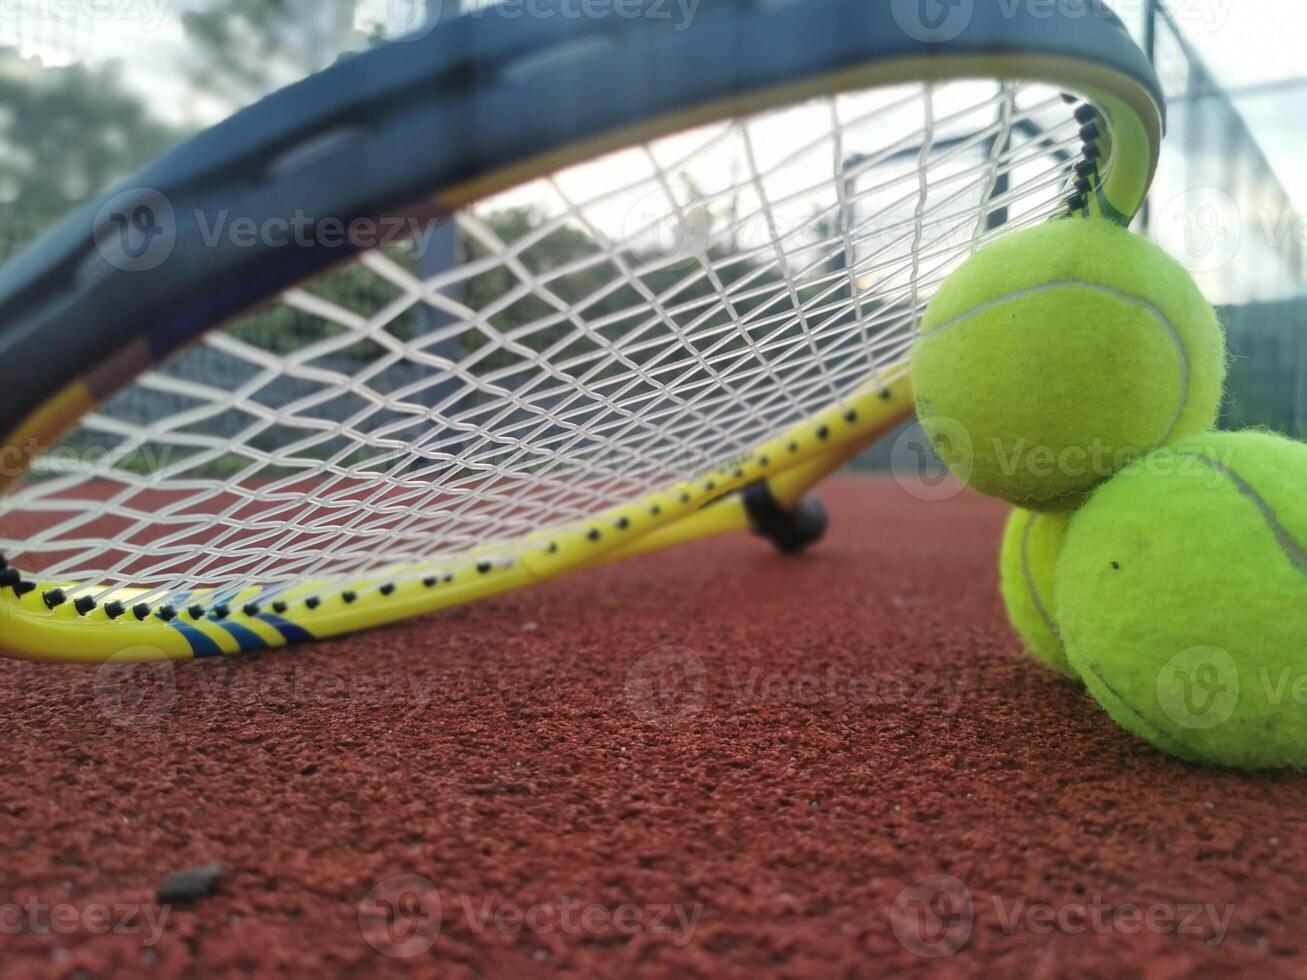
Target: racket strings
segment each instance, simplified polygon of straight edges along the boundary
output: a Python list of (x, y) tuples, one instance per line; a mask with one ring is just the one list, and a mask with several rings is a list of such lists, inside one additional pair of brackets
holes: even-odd
[(924, 302), (944, 276), (995, 231), (992, 216), (1002, 211), (1009, 227), (1041, 221), (1060, 211), (1077, 157), (1078, 137), (1070, 107), (1047, 88), (968, 82), (848, 94), (678, 134), (566, 170), (481, 202), (405, 246), (371, 250), (349, 269), (302, 287), (143, 377), (80, 424), (0, 506), (0, 550), (49, 581), (69, 581), (97, 599), (131, 585), (149, 602), (176, 601), (200, 587), (231, 595), (257, 583), (268, 598), (311, 582), (317, 588), (480, 549), (506, 562), (530, 532), (576, 520), (726, 462), (785, 427), (835, 403), (871, 378), (902, 370)]

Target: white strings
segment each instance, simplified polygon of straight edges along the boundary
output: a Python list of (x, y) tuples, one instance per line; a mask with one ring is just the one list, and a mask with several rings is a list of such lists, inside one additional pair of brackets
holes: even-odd
[(969, 82), (849, 94), (682, 133), (567, 170), (482, 202), (403, 246), (377, 247), (348, 269), (287, 293), (279, 302), (179, 355), (89, 416), (0, 503), (0, 549), (16, 567), (99, 598), (122, 585), (146, 589), (145, 601), (178, 600), (200, 586), (231, 593), (257, 583), (269, 596), (312, 580), (327, 586), (401, 564), (449, 556), (579, 518), (722, 463), (898, 365), (913, 341), (919, 311), (943, 277), (987, 238), (1047, 218), (1064, 206), (1079, 145), (1071, 107), (1050, 89)]

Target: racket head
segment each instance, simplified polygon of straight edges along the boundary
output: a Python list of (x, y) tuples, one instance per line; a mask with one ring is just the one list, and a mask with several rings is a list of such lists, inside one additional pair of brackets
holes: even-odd
[[(346, 261), (401, 279), (382, 244), (319, 234), (291, 245), (212, 236), (220, 215), (256, 225), (328, 215), (338, 225), (416, 221), (421, 233), (538, 182), (584, 181), (587, 164), (740, 121), (771, 120), (782, 133), (788, 108), (831, 104), (859, 93), (940, 92), (976, 79), (1073, 92), (1094, 107), (1094, 119), (1076, 122), (1068, 105), (1063, 123), (1080, 153), (1078, 126), (1093, 125), (1098, 167), (1086, 205), (1123, 221), (1141, 204), (1156, 163), (1162, 128), (1161, 96), (1146, 61), (1114, 17), (1046, 18), (979, 10), (947, 45), (913, 35), (890, 6), (842, 0), (810, 0), (797, 4), (715, 3), (682, 33), (653, 18), (600, 22), (463, 17), (416, 40), (367, 52), (270, 98), (209, 131), (113, 193), (81, 210), (25, 256), (0, 271), (0, 358), (12, 396), (0, 410), (0, 425), (23, 461), (6, 469), (12, 483), (72, 425), (156, 366), (208, 335), (241, 339), (241, 318)], [(18, 655), (99, 660), (134, 649), (131, 659), (214, 655), (332, 635), (487, 595), (648, 547), (654, 536), (683, 541), (674, 525), (693, 516), (696, 535), (742, 524), (742, 504), (705, 507), (754, 482), (773, 479), (795, 501), (806, 485), (771, 468), (814, 480), (907, 412), (906, 334), (901, 330), (856, 373), (755, 426), (732, 448), (729, 439), (657, 474), (645, 474), (527, 527), (509, 521), (483, 541), (442, 542), (436, 564), (411, 549), (301, 581), (234, 577), (187, 586), (176, 570), (132, 586), (130, 562), (99, 578), (23, 573), (0, 596), (11, 612), (0, 643)], [(901, 321), (908, 324), (925, 297), (918, 268), (896, 287), (912, 293)], [(439, 283), (426, 290), (444, 316), (457, 318), (465, 309), (443, 302)], [(788, 312), (796, 333), (812, 332), (800, 300)], [(1067, 187), (1056, 187), (1039, 204), (1061, 210)], [(315, 293), (301, 288), (297, 308), (313, 307)], [(662, 190), (661, 208), (678, 211), (675, 195)], [(199, 564), (206, 539), (191, 542)], [(1057, 174), (1071, 177), (1075, 154)], [(858, 296), (843, 298), (862, 317)], [(209, 333), (236, 319), (226, 335)]]

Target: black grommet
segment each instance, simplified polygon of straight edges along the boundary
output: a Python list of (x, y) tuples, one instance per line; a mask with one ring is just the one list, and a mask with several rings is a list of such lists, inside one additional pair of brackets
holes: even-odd
[(249, 617), (257, 617), (261, 611), (261, 607), (256, 603), (249, 603), (244, 606), (242, 610), (245, 615)]
[(858, 418), (857, 412), (851, 409), (845, 413), (844, 418), (847, 423), (852, 424), (856, 422)]
[(0, 553), (0, 569), (4, 569), (8, 567), (8, 562), (4, 555)]
[(588, 531), (586, 536), (589, 541), (596, 542), (600, 540), (601, 536), (601, 532), (597, 529), (592, 529)]
[(689, 493), (681, 493), (680, 499), (682, 503), (688, 503), (691, 498)]
[(438, 580), (435, 576), (430, 576), (423, 579), (422, 583), (425, 587), (430, 588), (434, 587), (437, 584)]
[(203, 618), (205, 611), (203, 606), (197, 604), (189, 607), (187, 611), (193, 620), (198, 620)]
[(758, 462), (760, 466), (765, 467), (770, 466), (770, 458), (765, 455), (758, 457)]
[(357, 600), (357, 594), (353, 591), (346, 591), (342, 593), (341, 597), (346, 604), (350, 604)]
[(788, 449), (791, 453), (795, 453), (799, 451), (799, 446), (797, 442), (791, 441), (788, 445)]
[(388, 583), (382, 585), (379, 589), (380, 594), (383, 596), (389, 596), (395, 591), (396, 587), (393, 583)]
[(308, 609), (315, 610), (319, 606), (321, 602), (320, 598), (315, 596), (316, 597), (309, 597), (305, 602)]
[(711, 492), (716, 489), (716, 485), (715, 481), (709, 481), (705, 482), (705, 491)]
[(739, 479), (744, 477), (744, 471), (740, 468), (736, 468), (733, 472), (734, 478)]
[(44, 593), (43, 600), (48, 609), (53, 609), (67, 601), (67, 597), (63, 590), (56, 588)]
[(1096, 173), (1097, 169), (1096, 164), (1088, 160), (1080, 160), (1075, 167), (1075, 172), (1078, 177), (1083, 178), (1087, 178)]
[(1085, 143), (1095, 143), (1101, 136), (1101, 131), (1096, 121), (1091, 120), (1083, 125), (1079, 131), (1079, 137)]
[(451, 583), (454, 579), (454, 575), (451, 571), (450, 573), (445, 573), (442, 578), (442, 582), (447, 583)]
[(630, 526), (630, 520), (626, 517), (621, 517), (616, 523), (617, 528), (620, 530), (627, 530)]
[(879, 394), (879, 396), (882, 400), (889, 401), (892, 397), (892, 392), (888, 389), (882, 389)]
[(481, 574), (487, 574), (491, 571), (493, 567), (492, 563), (484, 561), (477, 564), (477, 571)]
[(21, 580), (21, 575), (17, 569), (10, 568), (0, 569), (0, 588), (5, 587), (15, 587)]
[(230, 613), (230, 607), (225, 604), (220, 604), (212, 608), (211, 613), (212, 617), (216, 619), (222, 619), (227, 617)]
[(138, 621), (144, 621), (150, 614), (151, 610), (149, 605), (145, 603), (139, 603), (133, 606), (132, 612)]
[(107, 616), (111, 620), (116, 619), (124, 614), (125, 610), (124, 604), (118, 601), (113, 601), (106, 604), (104, 608)]
[(37, 587), (36, 583), (21, 581), (12, 586), (16, 596), (20, 598), (34, 591)]
[(1083, 103), (1075, 110), (1074, 115), (1075, 120), (1079, 123), (1084, 124), (1094, 121), (1097, 117), (1097, 112), (1093, 105), (1088, 103)]
[(288, 607), (287, 603), (283, 601), (277, 601), (272, 604), (273, 611), (278, 615), (283, 614), (287, 611)]
[(822, 425), (817, 430), (817, 435), (819, 439), (826, 440), (830, 434), (829, 426)]
[(161, 619), (165, 621), (170, 621), (176, 618), (176, 610), (170, 605), (164, 605), (158, 610), (158, 614)]
[(97, 607), (96, 601), (91, 596), (83, 596), (74, 601), (74, 607), (79, 615), (85, 616)]
[(1082, 148), (1082, 154), (1088, 160), (1095, 160), (1101, 157), (1102, 151), (1098, 144), (1094, 143), (1086, 143)]
[(557, 553), (559, 545), (555, 542), (551, 542), (546, 549), (548, 553), (552, 554)]

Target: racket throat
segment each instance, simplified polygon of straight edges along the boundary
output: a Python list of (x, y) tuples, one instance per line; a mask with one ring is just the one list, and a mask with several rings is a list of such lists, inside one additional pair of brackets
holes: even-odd
[(744, 505), (753, 533), (769, 540), (781, 553), (792, 554), (801, 553), (824, 536), (829, 523), (827, 512), (820, 500), (812, 496), (804, 496), (792, 510), (785, 509), (772, 493), (766, 481), (757, 481), (741, 491)]

